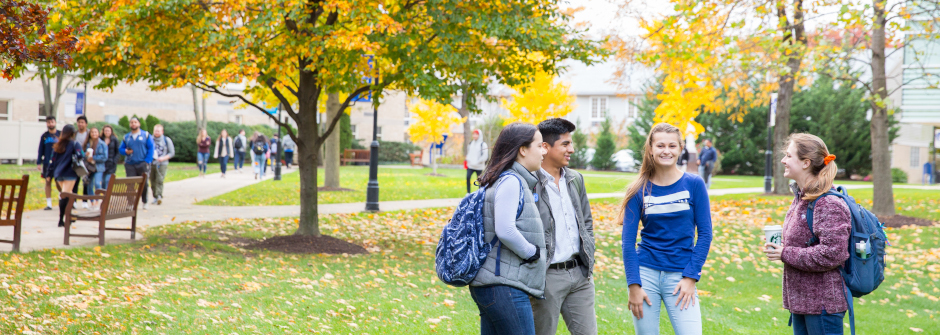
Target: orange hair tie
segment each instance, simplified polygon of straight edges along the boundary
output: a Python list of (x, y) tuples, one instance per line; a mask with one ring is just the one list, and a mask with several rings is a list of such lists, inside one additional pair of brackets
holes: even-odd
[(836, 156), (832, 154), (830, 154), (824, 158), (824, 165), (827, 165), (832, 161), (836, 159)]

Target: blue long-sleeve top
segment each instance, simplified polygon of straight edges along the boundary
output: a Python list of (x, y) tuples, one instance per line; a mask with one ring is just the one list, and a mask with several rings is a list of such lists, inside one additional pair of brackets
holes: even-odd
[(60, 131), (56, 130), (54, 134), (47, 131), (42, 134), (39, 144), (37, 160), (36, 159), (37, 165), (41, 165), (46, 166), (52, 162), (53, 148), (54, 144), (58, 141), (58, 137), (60, 136)]
[[(701, 271), (708, 254), (712, 238), (712, 228), (708, 194), (703, 180), (696, 175), (685, 173), (678, 181), (668, 186), (658, 186), (648, 182), (645, 188), (647, 193), (639, 192), (627, 202), (624, 215), (624, 226), (622, 236), (622, 248), (626, 277), (629, 285), (642, 284), (639, 266), (644, 266), (655, 270), (673, 272), (682, 272), (682, 276), (699, 280)], [(643, 222), (643, 228), (640, 234), (642, 238), (637, 249), (637, 233), (641, 217)]]
[(96, 171), (105, 172), (105, 163), (108, 158), (108, 149), (107, 145), (105, 145), (103, 140), (99, 140), (96, 148), (92, 149), (95, 151), (92, 155), (92, 159), (95, 161)]
[(121, 155), (126, 156), (126, 149), (129, 148), (133, 150), (132, 154), (125, 158), (125, 164), (135, 165), (144, 162), (150, 164), (153, 160), (154, 145), (152, 136), (147, 132), (141, 129), (136, 136), (130, 132), (124, 135), (124, 140), (119, 147), (118, 151)]
[(715, 148), (713, 147), (704, 147), (702, 150), (700, 159), (703, 165), (705, 162), (715, 161), (717, 160), (717, 152)]

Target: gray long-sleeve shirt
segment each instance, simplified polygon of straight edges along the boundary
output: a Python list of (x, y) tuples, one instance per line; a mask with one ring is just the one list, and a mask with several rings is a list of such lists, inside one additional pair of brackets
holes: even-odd
[(500, 241), (509, 249), (524, 259), (532, 257), (536, 251), (535, 245), (529, 243), (519, 231), (516, 226), (516, 220), (519, 203), (520, 195), (522, 191), (519, 180), (513, 176), (503, 176), (496, 183), (494, 216), (495, 226), (495, 232)]
[[(168, 161), (175, 156), (175, 146), (172, 140), (168, 136), (164, 135), (160, 137), (153, 137), (154, 147), (154, 159), (153, 164), (168, 165)], [(159, 162), (155, 159), (164, 156), (168, 156), (166, 161)]]

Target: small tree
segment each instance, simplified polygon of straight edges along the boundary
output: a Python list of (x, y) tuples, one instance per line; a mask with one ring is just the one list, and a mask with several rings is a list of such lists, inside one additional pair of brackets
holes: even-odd
[(506, 123), (521, 122), (536, 124), (550, 118), (559, 118), (571, 113), (575, 105), (575, 97), (569, 94), (570, 85), (560, 82), (556, 82), (554, 77), (545, 72), (539, 72), (534, 76), (534, 80), (527, 84), (512, 88), (516, 91), (512, 95), (512, 100), (502, 99), (501, 105), (509, 111), (509, 116), (505, 121)]
[(614, 167), (615, 163), (612, 157), (616, 150), (613, 132), (611, 132), (611, 120), (608, 118), (601, 123), (601, 130), (597, 138), (595, 152), (591, 162), (591, 165), (597, 170), (610, 170)]
[[(445, 134), (450, 135), (452, 126), (465, 122), (465, 118), (461, 118), (456, 114), (456, 110), (453, 106), (422, 99), (419, 99), (417, 103), (409, 104), (408, 108), (410, 113), (416, 121), (407, 128), (412, 142), (417, 142), (438, 143), (442, 141)], [(431, 162), (433, 169), (433, 173), (437, 175), (437, 168), (436, 159), (432, 159)]]
[(156, 117), (152, 115), (148, 114), (148, 116), (144, 119), (144, 123), (148, 126), (144, 129), (151, 133), (153, 132), (153, 130), (154, 126), (161, 123), (161, 120)]
[(588, 150), (587, 141), (587, 136), (580, 127), (580, 119), (576, 124), (576, 129), (572, 136), (572, 140), (575, 150), (571, 155), (569, 163), (569, 167), (582, 169), (587, 167), (587, 154)]
[(648, 86), (646, 90), (650, 92), (644, 95), (637, 106), (638, 112), (638, 118), (627, 129), (628, 142), (627, 149), (632, 151), (635, 164), (641, 164), (645, 153), (645, 143), (648, 132), (655, 123), (655, 119), (656, 115), (655, 111), (661, 102), (657, 97), (662, 91), (662, 86), (658, 83)]

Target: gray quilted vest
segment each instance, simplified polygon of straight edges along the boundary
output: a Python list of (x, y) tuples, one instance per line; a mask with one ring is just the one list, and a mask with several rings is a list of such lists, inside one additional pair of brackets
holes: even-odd
[[(527, 241), (539, 247), (540, 251), (540, 258), (534, 263), (522, 264), (523, 258), (517, 255), (503, 244), (500, 248), (493, 248), (488, 255), (477, 275), (469, 285), (473, 286), (505, 285), (521, 290), (534, 297), (539, 298), (544, 298), (545, 279), (548, 265), (546, 261), (547, 254), (545, 246), (544, 231), (540, 215), (531, 191), (537, 182), (536, 178), (519, 163), (514, 163), (510, 171), (523, 180), (523, 209), (516, 222), (516, 227)], [(495, 224), (494, 215), (496, 186), (486, 190), (484, 209), (484, 241), (491, 241), (495, 236)], [(498, 252), (502, 253), (500, 257), (500, 275), (496, 275), (496, 260)], [(515, 178), (504, 182), (519, 182)]]

